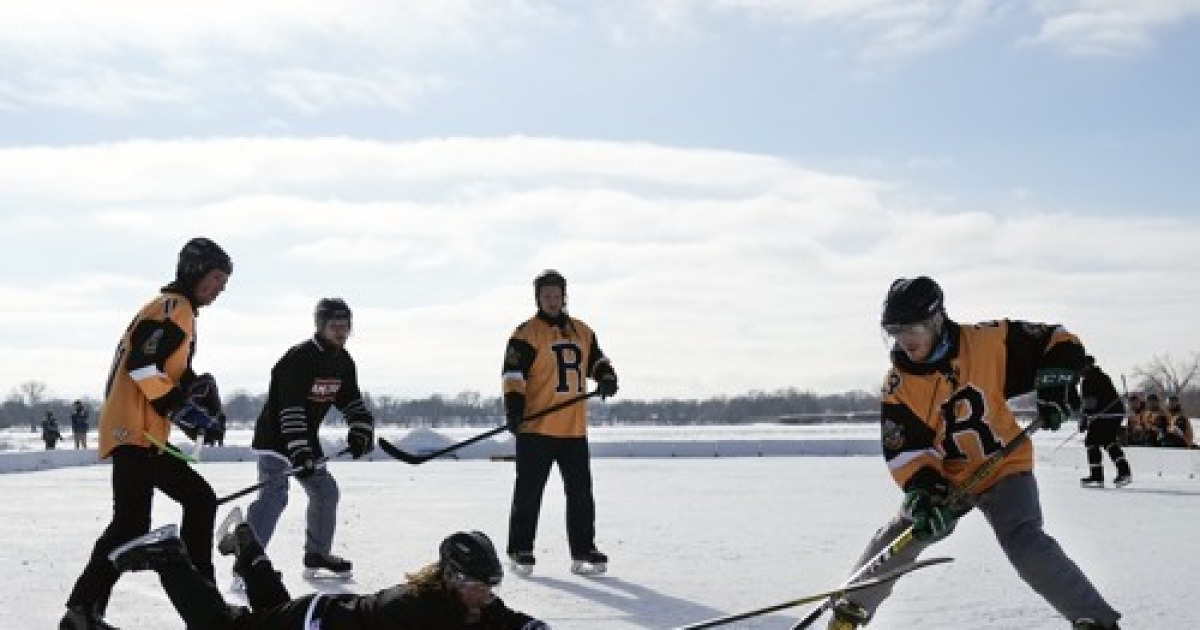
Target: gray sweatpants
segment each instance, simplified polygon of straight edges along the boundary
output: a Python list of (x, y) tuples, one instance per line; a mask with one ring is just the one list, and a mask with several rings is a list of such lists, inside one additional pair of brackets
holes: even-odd
[[(1103, 624), (1113, 624), (1121, 617), (1103, 598), (1079, 568), (1063, 551), (1056, 540), (1042, 530), (1043, 522), (1036, 480), (1030, 472), (1008, 476), (997, 483), (980, 497), (977, 506), (992, 528), (1000, 545), (1019, 576), (1069, 621), (1088, 617)], [(855, 566), (860, 566), (870, 560), (909, 526), (909, 521), (900, 515), (876, 532), (867, 549)], [(846, 596), (872, 613), (891, 594), (893, 582), (854, 593)], [(878, 569), (884, 571), (912, 561), (934, 541), (913, 541)]]
[[(292, 466), (287, 459), (277, 453), (260, 453), (258, 459), (258, 477), (260, 482), (275, 479), (262, 487), (257, 498), (248, 506), (247, 521), (265, 548), (273, 535), (279, 519), (288, 502), (289, 484), (290, 477), (280, 477)], [(308, 495), (308, 504), (306, 514), (306, 534), (304, 552), (330, 553), (336, 526), (336, 512), (340, 494), (336, 481), (325, 467), (320, 467), (308, 479), (298, 480)]]

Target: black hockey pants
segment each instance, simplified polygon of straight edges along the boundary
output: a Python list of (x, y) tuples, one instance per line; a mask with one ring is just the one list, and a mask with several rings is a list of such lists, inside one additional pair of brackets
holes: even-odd
[(552, 465), (558, 463), (566, 497), (566, 514), (568, 541), (572, 554), (587, 552), (595, 548), (595, 513), (590, 466), (590, 453), (587, 438), (561, 438), (520, 432), (516, 439), (516, 475), (509, 523), (508, 552), (533, 551), (543, 495)]
[(212, 558), (214, 521), (217, 508), (215, 494), (208, 482), (185, 462), (152, 449), (127, 445), (115, 448), (111, 453), (112, 466), (113, 514), (111, 522), (96, 542), (87, 565), (77, 581), (67, 601), (68, 606), (91, 607), (103, 614), (119, 575), (106, 556), (118, 546), (150, 531), (152, 499), (156, 488), (181, 505), (182, 513), (180, 536), (199, 573), (211, 581), (214, 577)]

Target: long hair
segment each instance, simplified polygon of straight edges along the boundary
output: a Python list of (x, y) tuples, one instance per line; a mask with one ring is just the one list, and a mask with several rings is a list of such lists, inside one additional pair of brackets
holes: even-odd
[(443, 572), (440, 562), (432, 562), (413, 572), (405, 575), (406, 585), (415, 593), (423, 593), (449, 590), (443, 578)]

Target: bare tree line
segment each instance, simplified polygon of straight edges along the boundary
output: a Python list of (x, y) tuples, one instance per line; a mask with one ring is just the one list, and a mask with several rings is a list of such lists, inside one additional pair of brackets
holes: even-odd
[[(860, 391), (824, 394), (792, 388), (769, 392), (753, 391), (741, 395), (703, 399), (615, 400), (591, 406), (589, 417), (592, 424), (647, 425), (701, 425), (788, 421), (811, 422), (855, 420), (873, 422), (879, 401), (877, 393)], [(476, 392), (463, 392), (453, 396), (434, 394), (426, 398), (412, 399), (364, 394), (365, 401), (381, 424), (405, 427), (491, 426), (503, 422), (503, 406), (499, 396), (486, 397)], [(1200, 352), (1192, 352), (1188, 358), (1177, 359), (1167, 354), (1157, 355), (1145, 364), (1135, 367), (1126, 386), (1133, 391), (1180, 395), (1186, 413), (1200, 408)], [(31, 426), (41, 420), (47, 409), (63, 420), (69, 415), (72, 399), (49, 398), (47, 385), (39, 381), (27, 381), (17, 386), (0, 406), (0, 427)], [(225, 412), (232, 423), (253, 423), (264, 403), (266, 395), (237, 391), (224, 399)], [(82, 398), (92, 412), (93, 423), (99, 401)], [(338, 422), (335, 410), (328, 422)]]

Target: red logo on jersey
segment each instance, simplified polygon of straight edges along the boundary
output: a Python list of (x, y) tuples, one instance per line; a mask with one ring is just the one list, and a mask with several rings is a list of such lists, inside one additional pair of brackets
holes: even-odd
[(314, 402), (333, 402), (341, 386), (341, 380), (336, 378), (318, 378), (314, 380), (310, 392), (309, 399)]

